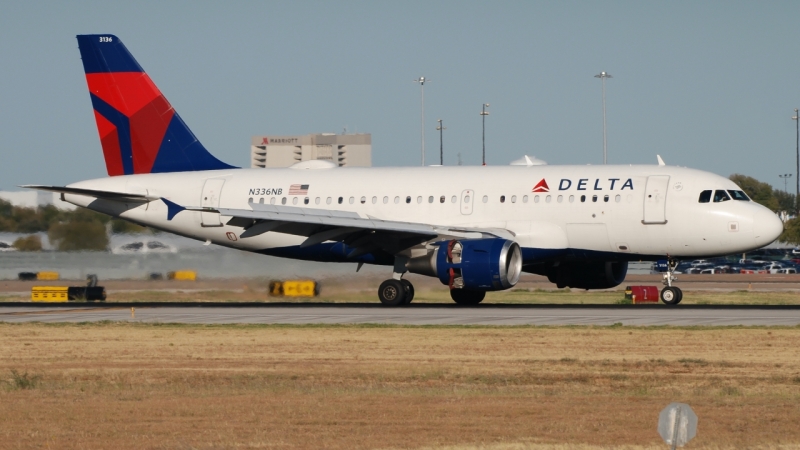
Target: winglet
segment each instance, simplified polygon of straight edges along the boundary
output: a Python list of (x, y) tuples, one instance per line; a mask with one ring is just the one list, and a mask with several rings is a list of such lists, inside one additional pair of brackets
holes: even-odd
[(167, 220), (171, 221), (177, 214), (186, 209), (186, 208), (182, 206), (168, 200), (162, 197), (161, 199), (166, 205), (168, 209)]
[(658, 165), (660, 166), (664, 166), (666, 165), (664, 161), (663, 160), (660, 155), (657, 155)]

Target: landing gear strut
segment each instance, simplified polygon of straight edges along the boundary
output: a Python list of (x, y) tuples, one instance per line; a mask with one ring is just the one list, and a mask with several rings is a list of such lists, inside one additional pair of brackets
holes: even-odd
[(663, 302), (668, 305), (676, 305), (681, 302), (683, 293), (680, 288), (671, 284), (678, 279), (673, 274), (677, 266), (678, 262), (672, 258), (668, 258), (667, 265), (667, 271), (664, 273), (662, 282), (665, 286), (660, 293), (660, 297)]

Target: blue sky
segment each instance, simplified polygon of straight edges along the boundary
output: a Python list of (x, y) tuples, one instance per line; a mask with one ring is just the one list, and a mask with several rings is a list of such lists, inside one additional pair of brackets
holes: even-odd
[(458, 152), (466, 165), (481, 163), (481, 103), (490, 103), (486, 140), (489, 165), (505, 165), (527, 153), (555, 164), (602, 164), (602, 110), (600, 81), (592, 76), (604, 70), (615, 77), (607, 81), (608, 144), (609, 164), (654, 164), (658, 153), (670, 164), (693, 167), (725, 175), (743, 173), (784, 188), (778, 174), (795, 172), (795, 125), (792, 108), (800, 107), (800, 2), (531, 2), (413, 1), (317, 2), (91, 1), (41, 2), (2, 2), (0, 14), (0, 190), (27, 183), (64, 184), (106, 174), (77, 47), (76, 34), (111, 33), (119, 36), (205, 146), (224, 162), (248, 166), (251, 135), (354, 131), (372, 133), (374, 166), (418, 165), (420, 160), (420, 89), (412, 80), (423, 75), (433, 81), (425, 86), (427, 164), (438, 163), (437, 118), (445, 120), (445, 164), (456, 164)]

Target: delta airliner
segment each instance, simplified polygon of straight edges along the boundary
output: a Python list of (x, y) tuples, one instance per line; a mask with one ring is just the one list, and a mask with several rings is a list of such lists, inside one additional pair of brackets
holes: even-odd
[(664, 165), (659, 156), (659, 165), (556, 166), (532, 163), (513, 166), (341, 168), (328, 161), (305, 161), (283, 169), (241, 169), (221, 162), (204, 148), (116, 35), (78, 35), (77, 39), (109, 177), (79, 182), (65, 186), (25, 186), (60, 193), (65, 201), (138, 224), (219, 245), (280, 257), (317, 261), (384, 265), (392, 268), (392, 275), (377, 289), (380, 302), (393, 306), (410, 303), (415, 293), (412, 284), (402, 277), (408, 272), (436, 277), (449, 288), (452, 299), (459, 304), (480, 304), (486, 292), (513, 288), (523, 271), (543, 275), (560, 287), (600, 289), (615, 287), (624, 280), (629, 261), (668, 260), (661, 300), (668, 304), (679, 304), (683, 292), (673, 284), (677, 260), (746, 252), (772, 243), (783, 231), (782, 222), (772, 211), (754, 202), (731, 180), (708, 172)]

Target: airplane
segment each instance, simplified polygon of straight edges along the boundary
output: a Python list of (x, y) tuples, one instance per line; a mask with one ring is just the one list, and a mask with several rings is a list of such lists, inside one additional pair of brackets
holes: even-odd
[(660, 300), (673, 306), (682, 300), (682, 290), (673, 284), (678, 261), (747, 252), (772, 243), (783, 231), (783, 223), (772, 211), (750, 199), (733, 181), (710, 172), (665, 165), (658, 155), (658, 165), (548, 165), (526, 158), (527, 163), (507, 166), (456, 166), (343, 168), (330, 161), (305, 161), (281, 169), (240, 169), (217, 159), (202, 145), (117, 36), (108, 34), (78, 35), (77, 38), (108, 176), (61, 186), (28, 185), (24, 187), (60, 193), (64, 201), (131, 222), (218, 245), (285, 258), (314, 261), (391, 266), (392, 275), (378, 287), (378, 299), (387, 306), (407, 305), (414, 299), (414, 286), (403, 276), (409, 272), (438, 278), (458, 305), (477, 305), (487, 292), (513, 288), (523, 272), (544, 275), (559, 288), (606, 289), (619, 285), (625, 278), (629, 261), (668, 261)]

